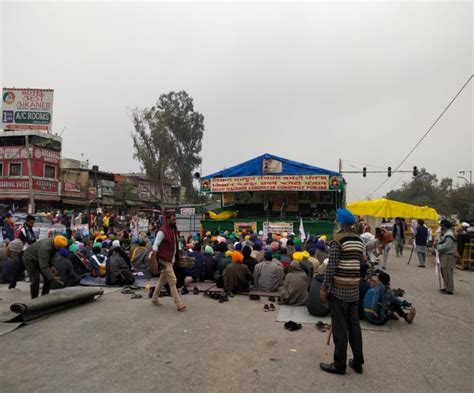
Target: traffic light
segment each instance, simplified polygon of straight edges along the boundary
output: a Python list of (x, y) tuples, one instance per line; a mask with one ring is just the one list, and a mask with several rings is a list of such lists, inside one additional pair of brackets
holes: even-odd
[(414, 166), (413, 169), (413, 176), (417, 176), (418, 174), (418, 170), (417, 166)]
[(363, 177), (366, 177), (367, 173), (367, 171), (366, 167), (363, 167)]
[(392, 169), (389, 165), (388, 170), (388, 177), (391, 177), (392, 173)]

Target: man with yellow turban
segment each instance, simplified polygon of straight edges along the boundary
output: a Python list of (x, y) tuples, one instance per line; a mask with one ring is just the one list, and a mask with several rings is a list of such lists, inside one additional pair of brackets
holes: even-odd
[(25, 250), (23, 257), (23, 261), (26, 269), (31, 280), (30, 289), (32, 299), (37, 298), (39, 294), (40, 280), (40, 274), (44, 280), (41, 296), (47, 295), (50, 290), (52, 282), (55, 278), (55, 274), (53, 266), (53, 260), (56, 253), (59, 249), (67, 247), (69, 241), (63, 236), (55, 236), (57, 237), (43, 239), (32, 244)]

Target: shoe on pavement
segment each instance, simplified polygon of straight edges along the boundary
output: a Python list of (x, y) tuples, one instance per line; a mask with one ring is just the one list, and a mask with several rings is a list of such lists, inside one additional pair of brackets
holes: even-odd
[(354, 365), (353, 360), (354, 359), (350, 359), (349, 362), (349, 367), (351, 367), (356, 373), (361, 374), (363, 373), (363, 369), (362, 366), (358, 365)]
[(323, 371), (334, 374), (344, 375), (345, 373), (345, 369), (341, 369), (336, 367), (333, 362), (330, 364), (320, 363), (320, 367)]
[(443, 288), (438, 291), (442, 292), (446, 292), (447, 289), (445, 288)]
[(413, 306), (407, 316), (406, 321), (407, 323), (411, 324), (413, 321), (415, 317), (416, 313), (416, 310)]

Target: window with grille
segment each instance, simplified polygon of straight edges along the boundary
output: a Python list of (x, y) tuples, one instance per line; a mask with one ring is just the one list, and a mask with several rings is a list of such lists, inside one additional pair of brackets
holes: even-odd
[(46, 178), (55, 178), (55, 166), (45, 165), (44, 176)]
[(9, 176), (13, 177), (14, 176), (21, 176), (21, 163), (10, 163), (10, 167)]

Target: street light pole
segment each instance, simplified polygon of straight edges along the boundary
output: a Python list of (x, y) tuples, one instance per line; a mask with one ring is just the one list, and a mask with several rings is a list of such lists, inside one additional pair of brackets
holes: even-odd
[(29, 204), (28, 213), (30, 214), (34, 214), (36, 209), (35, 206), (35, 202), (33, 189), (33, 185), (32, 166), (31, 159), (30, 144), (29, 135), (25, 135), (25, 144), (27, 155), (27, 168), (28, 172), (29, 194)]
[[(469, 185), (472, 186), (472, 170), (461, 170), (463, 171), (459, 171), (459, 173), (465, 175), (467, 171), (469, 174)], [(457, 177), (462, 178), (466, 180), (467, 182), (467, 179), (463, 177), (459, 176)]]

